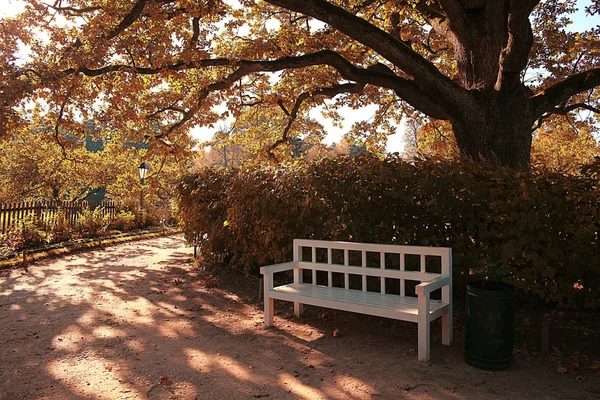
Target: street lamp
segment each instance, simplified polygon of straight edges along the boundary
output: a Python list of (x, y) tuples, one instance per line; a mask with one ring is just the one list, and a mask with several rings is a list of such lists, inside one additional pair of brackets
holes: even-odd
[(143, 191), (145, 180), (145, 178), (149, 169), (149, 168), (145, 162), (143, 162), (138, 166), (141, 187), (140, 190), (140, 199), (139, 222), (139, 226), (141, 229), (143, 222)]
[(149, 169), (146, 163), (144, 162), (142, 162), (139, 167), (138, 166), (140, 179), (141, 184), (144, 184), (144, 181), (147, 173)]

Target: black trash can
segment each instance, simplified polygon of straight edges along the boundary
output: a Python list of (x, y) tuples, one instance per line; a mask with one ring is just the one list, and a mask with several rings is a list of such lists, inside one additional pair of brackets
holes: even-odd
[(467, 363), (475, 367), (486, 370), (505, 370), (510, 368), (512, 360), (514, 333), (515, 305), (515, 291), (514, 286), (499, 281), (485, 280), (473, 281), (467, 285), (467, 316), (465, 334), (465, 359)]

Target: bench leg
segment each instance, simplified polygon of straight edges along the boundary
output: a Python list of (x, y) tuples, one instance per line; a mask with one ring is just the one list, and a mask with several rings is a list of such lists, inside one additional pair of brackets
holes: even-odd
[(273, 325), (274, 317), (274, 299), (270, 298), (265, 298), (264, 305), (264, 320), (265, 326), (271, 326)]
[(442, 315), (442, 344), (446, 345), (450, 345), (453, 339), (453, 318), (452, 311), (448, 311), (448, 312)]
[(429, 307), (430, 300), (428, 295), (419, 295), (418, 298), (418, 361), (429, 361), (430, 357), (430, 330)]
[(442, 315), (442, 344), (446, 345), (450, 345), (453, 339), (453, 319), (452, 296), (452, 285), (447, 285), (442, 288), (442, 301), (448, 304), (447, 312)]
[(422, 322), (424, 323), (419, 322), (418, 331), (418, 361), (429, 361), (430, 357), (430, 324), (427, 322)]
[(294, 313), (296, 317), (300, 317), (300, 316), (303, 312), (303, 304), (298, 302), (294, 302)]

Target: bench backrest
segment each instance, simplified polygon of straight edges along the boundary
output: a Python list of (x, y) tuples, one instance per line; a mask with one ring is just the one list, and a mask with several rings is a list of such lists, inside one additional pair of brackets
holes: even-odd
[(344, 289), (350, 289), (352, 275), (359, 276), (362, 283), (362, 290), (367, 291), (369, 276), (380, 280), (380, 293), (386, 293), (386, 281), (390, 282), (399, 281), (400, 285), (399, 295), (405, 295), (407, 281), (414, 281), (420, 283), (442, 276), (451, 276), (452, 271), (451, 248), (376, 244), (299, 239), (295, 239), (293, 243), (293, 260), (299, 263), (299, 268), (294, 271), (294, 282), (303, 283), (303, 270), (312, 270), (312, 284), (317, 285), (317, 271), (323, 271), (327, 272), (326, 286), (333, 286), (333, 274), (344, 274)]

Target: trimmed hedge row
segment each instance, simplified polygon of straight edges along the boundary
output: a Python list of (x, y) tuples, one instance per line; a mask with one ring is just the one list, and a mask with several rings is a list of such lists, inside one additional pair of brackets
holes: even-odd
[(460, 292), (471, 271), (487, 264), (498, 264), (510, 270), (521, 295), (558, 306), (600, 308), (600, 209), (599, 196), (600, 160), (575, 177), (549, 173), (527, 174), (470, 163), (455, 163), (430, 160), (410, 163), (391, 155), (382, 160), (367, 153), (353, 158), (341, 157), (280, 168), (254, 167), (243, 170), (205, 170), (185, 178), (178, 189), (179, 215), (188, 241), (198, 237), (201, 254), (209, 265), (227, 264), (257, 274), (259, 266), (290, 260), (292, 238), (303, 238), (452, 247), (455, 286)]

